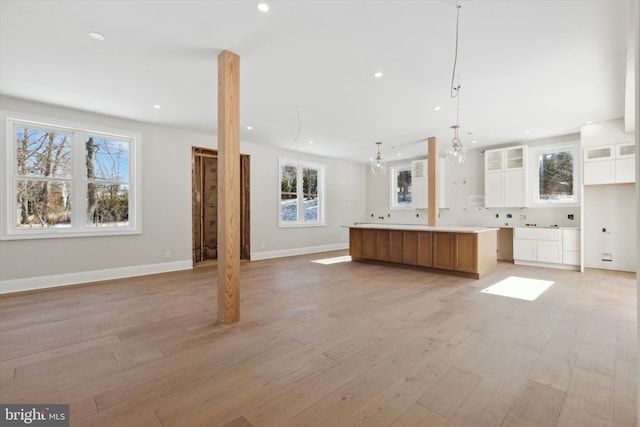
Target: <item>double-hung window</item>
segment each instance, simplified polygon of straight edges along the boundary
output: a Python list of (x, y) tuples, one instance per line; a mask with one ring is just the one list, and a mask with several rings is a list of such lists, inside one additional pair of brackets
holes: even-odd
[(311, 226), (324, 225), (324, 165), (289, 159), (280, 158), (279, 165), (279, 182), (280, 188), (279, 221), (280, 226)]
[(2, 211), (1, 238), (7, 239), (66, 237), (71, 236), (139, 233), (141, 229), (140, 164), (141, 136), (136, 133), (103, 129), (98, 127), (12, 113), (2, 112), (2, 154), (3, 169), (1, 190)]

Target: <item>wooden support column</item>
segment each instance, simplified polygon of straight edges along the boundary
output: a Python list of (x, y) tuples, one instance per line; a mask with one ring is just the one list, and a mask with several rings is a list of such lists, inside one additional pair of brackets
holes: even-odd
[(219, 322), (226, 324), (240, 321), (240, 188), (239, 89), (239, 56), (225, 49), (218, 57), (218, 242), (218, 255), (217, 318)]
[(427, 141), (428, 163), (428, 226), (438, 226), (439, 202), (439, 196), (438, 191), (439, 185), (438, 181), (439, 177), (438, 170), (438, 150), (437, 139), (434, 137), (429, 137)]

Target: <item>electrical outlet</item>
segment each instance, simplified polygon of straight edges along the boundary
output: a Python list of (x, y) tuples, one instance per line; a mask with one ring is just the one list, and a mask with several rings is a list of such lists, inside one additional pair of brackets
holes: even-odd
[(172, 252), (170, 251), (166, 251), (165, 253), (165, 257), (166, 259), (170, 259), (172, 256)]
[(574, 214), (568, 214), (568, 216), (567, 216), (569, 220), (574, 220)]
[(612, 260), (612, 254), (610, 253), (602, 253), (601, 256), (601, 260), (604, 261), (611, 262)]
[(512, 217), (512, 214), (506, 214), (506, 218), (509, 219), (513, 218)]
[(520, 220), (526, 220), (526, 215), (522, 214), (520, 216)]

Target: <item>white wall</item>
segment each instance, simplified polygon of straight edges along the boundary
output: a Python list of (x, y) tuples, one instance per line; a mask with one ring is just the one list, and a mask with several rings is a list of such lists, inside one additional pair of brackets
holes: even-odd
[[(636, 223), (635, 219), (638, 202), (636, 197), (634, 184), (618, 184), (616, 185), (588, 186), (584, 187), (584, 261), (585, 267), (635, 272), (637, 268), (636, 261), (636, 247), (635, 240), (628, 237), (636, 235)], [(581, 130), (582, 147), (586, 147), (634, 141), (634, 134), (625, 132), (624, 121), (620, 119), (604, 122), (591, 124), (583, 126)], [(602, 253), (612, 254), (613, 261), (602, 261)]]
[[(363, 220), (365, 208), (365, 165), (335, 159), (325, 158), (287, 151), (277, 151), (268, 147), (254, 144), (243, 144), (243, 152), (252, 156), (251, 163), (251, 259), (258, 259), (312, 252), (312, 248), (336, 249), (348, 246), (348, 229), (343, 227)], [(279, 228), (278, 192), (279, 188), (279, 156), (325, 164), (325, 201), (326, 227)]]
[[(217, 148), (217, 136), (180, 130), (37, 103), (0, 95), (0, 109), (89, 124), (134, 131), (142, 133), (143, 208), (142, 235), (0, 241), (0, 292), (7, 292), (188, 268), (192, 267), (191, 182), (191, 147)], [(280, 154), (291, 157), (292, 153), (256, 144), (241, 142), (241, 153), (251, 155), (251, 235), (252, 259), (347, 247), (348, 231), (340, 226), (363, 220), (365, 208), (365, 166), (341, 160), (301, 155), (302, 158), (326, 165), (327, 227), (284, 229), (278, 229), (278, 158)], [(170, 259), (165, 258), (166, 251), (173, 253)]]
[[(634, 272), (636, 271), (636, 254), (635, 241), (628, 236), (634, 236), (636, 231), (635, 220), (637, 201), (635, 197), (635, 186), (631, 184), (621, 184), (617, 185), (585, 186), (584, 224), (584, 259), (585, 267)], [(612, 254), (612, 261), (602, 261), (602, 253)]]

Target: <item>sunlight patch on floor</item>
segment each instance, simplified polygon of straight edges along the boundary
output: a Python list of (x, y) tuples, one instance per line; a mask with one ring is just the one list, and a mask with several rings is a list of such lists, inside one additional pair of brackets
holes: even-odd
[(350, 262), (351, 260), (351, 256), (338, 256), (340, 257), (335, 257), (316, 260), (312, 260), (311, 262), (327, 265), (335, 264), (345, 262)]
[(512, 276), (507, 278), (484, 289), (481, 292), (485, 293), (530, 301), (534, 301), (555, 282), (550, 281)]

